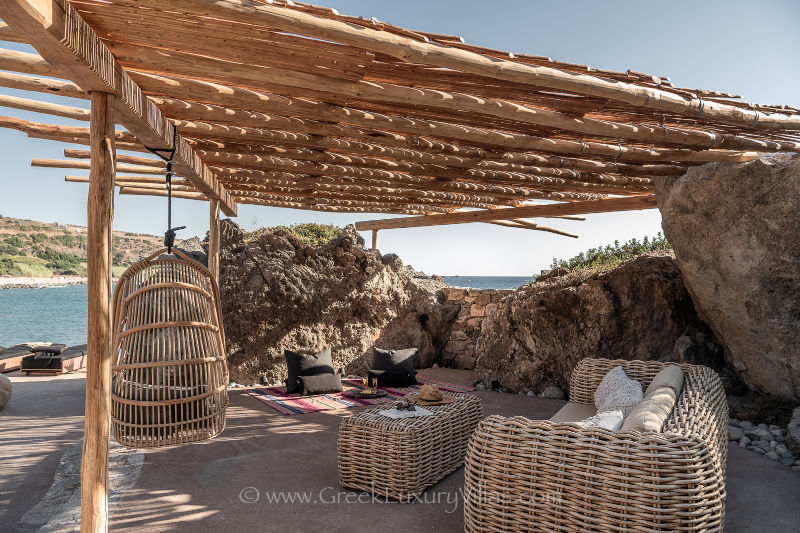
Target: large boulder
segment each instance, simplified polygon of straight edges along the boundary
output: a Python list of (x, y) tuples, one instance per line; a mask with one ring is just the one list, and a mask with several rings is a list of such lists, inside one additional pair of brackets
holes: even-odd
[(2, 374), (0, 374), (0, 411), (4, 408), (8, 402), (11, 396), (13, 387), (11, 382), (9, 378)]
[(687, 288), (701, 317), (711, 328), (724, 347), (727, 363), (751, 389), (790, 400), (800, 400), (800, 350), (796, 347), (800, 334), (800, 181), (800, 157), (780, 154), (741, 164), (711, 164), (693, 168), (681, 177), (655, 177), (657, 202), (662, 215), (662, 227), (673, 248)]
[(362, 373), (370, 367), (373, 345), (389, 349), (416, 347), (420, 348), (419, 367), (431, 366), (440, 356), (457, 309), (442, 305), (444, 281), (425, 278), (403, 264), (397, 256), (365, 249), (363, 240), (351, 225), (341, 236), (322, 246), (312, 247), (283, 230), (246, 234), (233, 222), (225, 220), (221, 226), (220, 283), (231, 380), (240, 383), (277, 382), (287, 377), (283, 349), (314, 352), (331, 345), (334, 366), (348, 373)]
[(498, 382), (501, 387), (515, 391), (525, 388), (543, 392), (551, 384), (567, 390), (570, 374), (580, 360), (589, 357), (673, 361), (705, 364), (717, 368), (721, 366), (721, 348), (698, 316), (683, 284), (680, 271), (671, 252), (665, 251), (639, 256), (609, 270), (582, 270), (524, 286), (504, 298), (484, 319), (477, 343), (476, 369), (486, 383)]

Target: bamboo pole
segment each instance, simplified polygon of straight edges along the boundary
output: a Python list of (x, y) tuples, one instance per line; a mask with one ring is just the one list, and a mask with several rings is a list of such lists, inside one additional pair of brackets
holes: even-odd
[[(243, 88), (131, 70), (130, 76), (149, 93), (156, 93), (160, 97), (181, 98), (213, 105), (232, 105), (263, 113), (285, 113), (311, 119), (325, 119), (335, 122), (343, 122), (361, 127), (399, 132), (405, 135), (429, 135), (459, 142), (474, 143), (513, 150), (530, 150), (567, 155), (598, 156), (621, 161), (643, 162), (652, 161), (662, 162), (671, 160), (701, 163), (713, 161), (741, 162), (758, 158), (758, 153), (723, 150), (711, 150), (696, 152), (688, 149), (678, 150), (659, 150), (619, 144), (615, 145), (594, 141), (573, 141), (477, 128), (472, 126), (434, 120), (410, 119), (402, 116), (373, 113), (358, 109), (316, 102)], [(795, 142), (754, 141), (748, 138), (741, 138), (739, 145), (754, 147), (762, 151), (781, 149), (792, 151), (800, 149)], [(19, 69), (31, 73), (48, 75), (43, 71), (38, 71), (29, 65), (33, 60), (19, 62)], [(702, 134), (711, 141), (704, 147), (722, 145), (723, 135)], [(665, 129), (648, 127), (651, 135), (662, 138), (669, 134)], [(191, 121), (184, 121), (183, 128), (192, 128)], [(15, 58), (8, 58), (12, 63), (6, 68), (12, 68)], [(425, 145), (426, 141), (410, 140)], [(1, 60), (5, 51), (0, 51)]]
[(478, 211), (465, 211), (449, 214), (386, 219), (357, 222), (355, 226), (357, 230), (362, 231), (377, 229), (387, 229), (457, 224), (475, 222), (483, 222), (495, 220), (507, 220), (517, 218), (599, 213), (648, 209), (656, 208), (655, 199), (652, 195), (638, 197), (614, 198), (594, 201), (572, 202)]
[(473, 52), (366, 27), (359, 27), (343, 21), (301, 12), (296, 9), (261, 4), (245, 0), (117, 0), (122, 4), (176, 10), (198, 16), (217, 18), (273, 28), (286, 32), (349, 45), (386, 54), (404, 61), (437, 66), (488, 77), (604, 98), (658, 111), (689, 116), (699, 116), (753, 129), (800, 129), (800, 116), (792, 116), (775, 113), (769, 114), (646, 86), (605, 79), (599, 77), (492, 57)]
[(80, 87), (86, 91), (97, 90), (113, 94), (118, 118), (141, 142), (154, 147), (165, 147), (175, 145), (175, 160), (177, 169), (185, 173), (195, 186), (210, 198), (220, 198), (222, 208), (228, 215), (236, 216), (236, 205), (182, 137), (176, 134), (174, 128), (123, 69), (93, 29), (86, 24), (69, 2), (46, 0), (4, 0), (0, 5), (0, 15), (13, 31), (23, 35), (42, 56), (30, 60), (43, 61), (54, 71), (48, 75), (60, 77), (65, 73)]
[[(579, 238), (579, 235), (567, 232), (550, 227), (540, 226), (534, 223), (524, 224), (516, 220), (509, 220), (507, 221), (488, 221), (485, 223), (507, 227), (540, 231), (543, 231), (574, 238)], [(373, 230), (373, 232), (377, 232), (379, 230)]]
[(210, 210), (209, 237), (208, 260), (208, 267), (214, 278), (218, 284), (219, 280), (220, 242), (220, 232), (219, 203), (216, 199), (209, 202)]
[(114, 98), (111, 94), (95, 91), (91, 96), (90, 146), (92, 154), (88, 203), (87, 258), (88, 282), (88, 314), (87, 347), (88, 358), (86, 382), (85, 426), (81, 468), (81, 533), (107, 532), (109, 432), (112, 349), (112, 319), (111, 310), (113, 201), (115, 173), (114, 120), (113, 116)]
[(0, 95), (0, 106), (5, 107), (59, 116), (84, 121), (90, 119), (90, 111), (86, 109), (23, 98), (6, 95)]
[[(688, 149), (660, 150), (635, 146), (589, 141), (568, 140), (487, 129), (467, 125), (435, 120), (413, 119), (398, 115), (373, 113), (352, 107), (345, 107), (220, 84), (216, 84), (184, 78), (131, 71), (130, 76), (149, 93), (218, 105), (222, 103), (255, 111), (293, 114), (300, 117), (331, 121), (413, 135), (422, 135), (518, 151), (522, 150), (541, 151), (567, 155), (601, 156), (620, 161), (668, 161), (673, 158), (685, 161), (695, 161), (702, 152), (696, 152)], [(758, 158), (757, 152), (743, 152), (724, 150), (706, 150), (703, 161), (740, 161)]]
[(480, 98), (467, 94), (373, 81), (341, 80), (284, 68), (233, 62), (195, 54), (120, 43), (109, 43), (110, 49), (126, 68), (173, 76), (192, 77), (203, 80), (256, 89), (275, 84), (306, 90), (320, 90), (363, 100), (403, 105), (440, 108), (452, 112), (471, 113), (510, 120), (539, 127), (552, 128), (582, 135), (617, 138), (637, 142), (678, 144), (697, 149), (705, 149), (712, 145), (728, 149), (770, 151), (799, 151), (800, 145), (793, 142), (785, 143), (752, 139), (740, 136), (674, 126), (667, 128), (643, 124), (633, 124), (573, 116), (560, 112), (492, 98)]

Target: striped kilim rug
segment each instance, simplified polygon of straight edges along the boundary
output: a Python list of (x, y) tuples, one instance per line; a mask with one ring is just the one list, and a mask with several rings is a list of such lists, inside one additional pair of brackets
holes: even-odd
[[(251, 397), (273, 408), (282, 414), (290, 415), (361, 406), (366, 406), (393, 401), (418, 390), (425, 384), (436, 384), (442, 392), (464, 392), (476, 390), (472, 387), (465, 387), (417, 375), (418, 384), (407, 388), (401, 388), (381, 387), (387, 392), (387, 396), (373, 399), (356, 399), (346, 396), (344, 392), (320, 395), (303, 396), (286, 394), (285, 387), (269, 387), (253, 389), (247, 393)], [(342, 382), (344, 390), (359, 390), (363, 388), (361, 379), (343, 379)]]

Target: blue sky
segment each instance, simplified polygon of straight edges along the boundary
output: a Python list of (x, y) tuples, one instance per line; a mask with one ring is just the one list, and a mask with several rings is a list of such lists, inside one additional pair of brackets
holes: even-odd
[[(461, 35), (469, 43), (505, 50), (529, 53), (613, 70), (631, 69), (670, 77), (677, 85), (739, 93), (748, 101), (800, 106), (800, 1), (685, 1), (653, 2), (533, 1), (407, 0), (403, 1), (319, 0), (343, 13), (375, 18), (404, 27), (432, 32)], [(580, 234), (579, 239), (483, 224), (474, 224), (381, 231), (379, 246), (382, 252), (398, 253), (406, 263), (429, 273), (472, 275), (531, 275), (548, 266), (553, 257), (570, 257), (579, 251), (614, 241), (656, 234), (661, 228), (657, 210), (590, 216), (583, 222), (541, 219), (543, 223)], [(63, 182), (63, 170), (30, 167), (31, 157), (62, 158), (65, 144), (31, 139), (18, 132), (0, 129), (0, 215), (77, 224), (86, 223), (86, 185)], [(165, 198), (117, 196), (114, 229), (159, 234), (165, 230)], [(312, 221), (340, 225), (383, 216), (331, 214), (241, 205), (237, 222), (247, 228)], [(176, 199), (173, 220), (189, 227), (178, 236), (206, 235), (208, 220), (207, 204)], [(1, 108), (1, 114), (49, 123), (84, 125), (70, 120)], [(85, 102), (0, 88), (2, 93), (85, 107)], [(30, 51), (26, 46), (0, 42), (2, 47)]]

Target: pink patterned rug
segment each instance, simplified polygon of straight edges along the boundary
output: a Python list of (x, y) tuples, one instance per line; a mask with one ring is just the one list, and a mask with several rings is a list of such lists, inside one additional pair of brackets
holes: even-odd
[[(418, 376), (419, 384), (406, 388), (381, 387), (387, 392), (387, 396), (373, 399), (357, 399), (346, 396), (345, 392), (319, 395), (302, 396), (286, 394), (285, 387), (269, 387), (253, 389), (247, 393), (251, 397), (273, 408), (279, 412), (286, 415), (300, 414), (360, 406), (365, 406), (394, 401), (410, 393), (417, 391), (425, 384), (436, 384), (442, 392), (452, 392), (456, 393), (474, 391), (474, 387), (465, 387), (425, 377)], [(342, 379), (344, 391), (359, 390), (363, 388), (361, 379)]]

